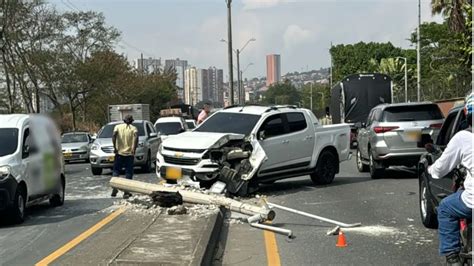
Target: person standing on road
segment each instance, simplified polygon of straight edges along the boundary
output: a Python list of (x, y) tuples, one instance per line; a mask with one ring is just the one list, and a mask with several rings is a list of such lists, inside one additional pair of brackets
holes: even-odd
[(438, 208), (438, 220), (439, 248), (441, 257), (446, 255), (447, 265), (461, 265), (459, 254), (461, 249), (460, 238), (460, 230), (459, 219), (472, 219), (472, 209), (474, 205), (474, 181), (473, 172), (474, 168), (473, 161), (473, 149), (474, 135), (472, 131), (472, 116), (474, 101), (474, 93), (471, 93), (466, 100), (465, 111), (470, 129), (458, 132), (449, 142), (441, 157), (428, 169), (429, 174), (435, 179), (439, 179), (445, 176), (460, 164), (467, 168), (467, 174), (464, 183), (464, 190), (460, 190), (443, 199)]
[(331, 125), (332, 123), (332, 118), (330, 114), (330, 110), (329, 107), (326, 107), (325, 110), (325, 115), (321, 120), (321, 125)]
[(210, 112), (210, 104), (206, 103), (203, 108), (198, 117), (197, 122), (198, 125), (202, 123), (208, 116)]
[[(133, 178), (133, 173), (134, 157), (136, 149), (138, 145), (138, 131), (136, 127), (132, 125), (134, 120), (131, 115), (127, 115), (124, 120), (124, 123), (119, 125), (115, 126), (112, 139), (113, 143), (115, 156), (113, 172), (113, 177), (119, 177), (121, 169), (125, 168), (125, 176), (128, 180)], [(113, 197), (117, 196), (118, 190), (114, 188), (111, 195)], [(131, 193), (125, 192), (123, 197), (126, 198), (130, 197)]]

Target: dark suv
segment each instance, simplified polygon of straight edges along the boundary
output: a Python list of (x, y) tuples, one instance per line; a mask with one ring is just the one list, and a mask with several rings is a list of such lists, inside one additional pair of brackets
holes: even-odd
[[(426, 171), (425, 162), (432, 161), (433, 154), (425, 153), (421, 158), (418, 167), (420, 212), (422, 222), (426, 228), (437, 228), (438, 225), (436, 209), (442, 199), (453, 193), (453, 182), (452, 177), (455, 171), (453, 171), (445, 177), (440, 179), (433, 179)], [(463, 106), (452, 108), (442, 126), (438, 136), (433, 143), (443, 150), (444, 150), (452, 137), (458, 132), (467, 128), (468, 126), (465, 114), (463, 113)]]

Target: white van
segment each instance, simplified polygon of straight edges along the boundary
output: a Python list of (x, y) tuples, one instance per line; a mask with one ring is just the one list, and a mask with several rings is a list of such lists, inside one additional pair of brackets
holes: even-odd
[(25, 217), (25, 208), (29, 205), (49, 199), (51, 206), (59, 206), (64, 204), (65, 185), (64, 164), (61, 149), (61, 141), (59, 132), (54, 122), (45, 116), (37, 115), (0, 115), (0, 214), (0, 219), (6, 217), (10, 218), (17, 223), (23, 222)]

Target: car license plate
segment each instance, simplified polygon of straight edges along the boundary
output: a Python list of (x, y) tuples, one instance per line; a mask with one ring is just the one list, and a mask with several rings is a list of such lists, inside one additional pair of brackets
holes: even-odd
[(180, 168), (171, 167), (167, 167), (166, 170), (166, 179), (173, 180), (177, 180), (181, 178), (182, 178), (182, 169)]
[(71, 158), (72, 156), (72, 152), (64, 152), (63, 155), (65, 158)]
[(407, 139), (410, 141), (418, 142), (420, 140), (421, 136), (421, 131), (410, 131), (412, 132), (407, 132)]
[(108, 162), (114, 162), (115, 156), (109, 156), (107, 159)]

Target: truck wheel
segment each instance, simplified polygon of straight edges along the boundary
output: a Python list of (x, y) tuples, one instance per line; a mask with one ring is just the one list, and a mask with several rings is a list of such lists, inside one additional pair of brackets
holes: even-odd
[(57, 194), (53, 194), (49, 201), (51, 206), (54, 207), (61, 206), (64, 204), (65, 196), (65, 181), (62, 177), (61, 179), (61, 183), (58, 189), (58, 190)]
[(434, 206), (433, 205), (431, 196), (426, 185), (426, 183), (424, 179), (423, 178), (420, 182), (419, 189), (419, 193), (420, 213), (422, 222), (425, 227), (433, 229), (437, 229), (438, 227), (438, 223), (437, 216), (434, 210)]
[(145, 162), (145, 165), (141, 166), (141, 168), (142, 172), (146, 173), (150, 173), (152, 171), (152, 167), (151, 156), (150, 152), (148, 152), (146, 164)]
[(10, 212), (11, 214), (12, 221), (17, 224), (23, 223), (25, 219), (26, 199), (26, 192), (23, 187), (24, 186), (18, 186), (17, 190), (16, 191), (13, 205)]
[(371, 151), (369, 149), (369, 166), (370, 174), (372, 179), (378, 179), (382, 177), (385, 169), (383, 167), (379, 167), (378, 168), (377, 163), (373, 157), (373, 155)]
[(369, 170), (369, 166), (363, 163), (363, 161), (360, 150), (358, 149), (357, 148), (356, 158), (356, 162), (358, 171), (362, 173), (364, 172), (368, 172)]
[(329, 184), (333, 181), (337, 171), (338, 161), (337, 157), (331, 152), (328, 150), (324, 150), (320, 155), (314, 173), (311, 174), (311, 179), (315, 185), (324, 185)]
[(91, 168), (92, 174), (95, 175), (101, 175), (103, 170), (102, 168), (92, 167)]

